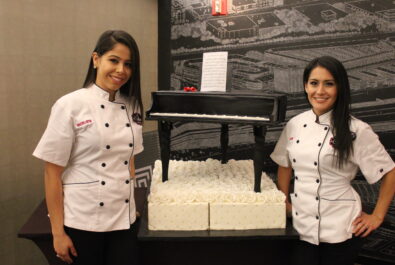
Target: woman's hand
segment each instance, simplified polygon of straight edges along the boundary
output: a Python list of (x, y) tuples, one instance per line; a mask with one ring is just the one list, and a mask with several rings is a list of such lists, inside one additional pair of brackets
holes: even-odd
[(77, 257), (77, 253), (75, 249), (72, 241), (68, 235), (66, 234), (61, 234), (63, 235), (55, 236), (53, 238), (53, 243), (56, 254), (57, 252), (57, 257), (70, 265), (73, 261), (70, 255), (70, 253), (75, 257)]
[(353, 233), (357, 236), (365, 237), (368, 236), (371, 232), (375, 230), (382, 224), (383, 220), (379, 217), (373, 214), (367, 214), (364, 212), (362, 212), (361, 216), (358, 217), (354, 220), (353, 225), (354, 226)]
[(383, 176), (381, 184), (377, 203), (374, 210), (372, 214), (367, 214), (362, 212), (361, 216), (355, 219), (353, 223), (354, 227), (353, 232), (357, 236), (362, 235), (362, 237), (366, 237), (368, 235), (374, 230), (378, 228), (382, 223), (390, 205), (395, 193), (395, 167), (392, 170), (388, 172)]

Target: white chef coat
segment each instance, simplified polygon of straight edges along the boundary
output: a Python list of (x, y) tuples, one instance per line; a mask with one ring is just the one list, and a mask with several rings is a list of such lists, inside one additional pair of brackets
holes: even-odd
[(369, 184), (377, 182), (385, 174), (394, 168), (395, 164), (380, 142), (378, 137), (373, 131), (369, 125), (353, 117), (351, 118), (350, 131), (356, 134), (353, 143), (354, 152), (347, 161), (340, 170), (335, 163), (336, 155), (332, 144), (333, 138), (331, 120), (331, 111), (317, 117), (311, 109), (298, 115), (290, 120), (285, 127), (271, 157), (277, 164), (283, 167), (293, 167), (295, 176), (294, 187), (294, 193), (290, 194), (292, 206), (293, 225), (300, 235), (300, 239), (317, 245), (321, 242), (336, 243), (342, 242), (352, 237), (352, 221), (361, 214), (361, 201), (359, 196), (349, 183), (354, 179), (359, 167)]
[(129, 165), (131, 157), (143, 151), (142, 138), (142, 126), (134, 122), (132, 118), (132, 107), (129, 99), (117, 93), (113, 102), (109, 101), (109, 93), (93, 84), (90, 88), (83, 88), (61, 97), (52, 108), (47, 128), (33, 154), (36, 157), (60, 166), (65, 167), (62, 178), (64, 197), (64, 225), (77, 229), (97, 232), (129, 229), (136, 217), (133, 179), (130, 178)]

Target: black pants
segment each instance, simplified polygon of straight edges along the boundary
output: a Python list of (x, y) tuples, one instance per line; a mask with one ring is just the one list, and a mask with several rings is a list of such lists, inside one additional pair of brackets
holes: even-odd
[(353, 265), (356, 259), (364, 241), (361, 237), (354, 237), (350, 239), (340, 243), (336, 243), (332, 244), (328, 243), (321, 243), (318, 245), (311, 244), (305, 241), (299, 240), (295, 245), (293, 249), (292, 256), (292, 265)]
[(65, 227), (65, 230), (72, 240), (77, 252), (78, 256), (73, 258), (73, 265), (135, 265), (140, 264), (138, 254), (136, 221), (128, 230), (120, 230), (108, 232), (91, 232)]

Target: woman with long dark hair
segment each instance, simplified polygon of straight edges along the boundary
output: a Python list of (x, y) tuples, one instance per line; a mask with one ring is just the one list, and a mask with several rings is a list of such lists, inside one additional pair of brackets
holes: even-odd
[(142, 138), (142, 117), (143, 109), (141, 97), (139, 52), (135, 41), (129, 34), (123, 31), (108, 30), (101, 35), (91, 56), (88, 72), (83, 87), (60, 98), (53, 106), (47, 127), (33, 155), (45, 161), (45, 186), (46, 200), (50, 218), (54, 249), (58, 257), (68, 263), (88, 265), (124, 265), (137, 264), (136, 225), (136, 209), (134, 199), (134, 179), (135, 175), (134, 156), (143, 151)]
[[(292, 253), (293, 264), (313, 265), (353, 265), (362, 243), (361, 237), (365, 237), (381, 225), (395, 192), (395, 164), (369, 125), (350, 115), (350, 89), (347, 73), (343, 65), (335, 58), (328, 56), (313, 59), (305, 68), (303, 79), (305, 92), (312, 109), (293, 117), (286, 125), (271, 157), (279, 165), (278, 174), (278, 188), (287, 195), (286, 203), (288, 213), (292, 215), (293, 225), (300, 235), (300, 240)], [(382, 180), (378, 201), (372, 214), (362, 213), (360, 197), (352, 187), (351, 182), (357, 173), (359, 168), (370, 184)], [(294, 192), (289, 194), (290, 180), (294, 173)]]

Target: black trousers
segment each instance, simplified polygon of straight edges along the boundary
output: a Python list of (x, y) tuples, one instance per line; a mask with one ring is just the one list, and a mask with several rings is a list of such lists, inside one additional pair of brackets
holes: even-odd
[(353, 265), (363, 244), (364, 240), (359, 237), (354, 237), (350, 239), (340, 243), (321, 243), (318, 245), (311, 244), (305, 241), (299, 240), (295, 245), (292, 252), (292, 265)]
[(65, 227), (66, 232), (72, 240), (77, 252), (78, 256), (73, 258), (73, 265), (140, 265), (138, 253), (139, 254), (137, 243), (137, 221), (127, 230), (121, 230), (106, 232), (92, 232)]

